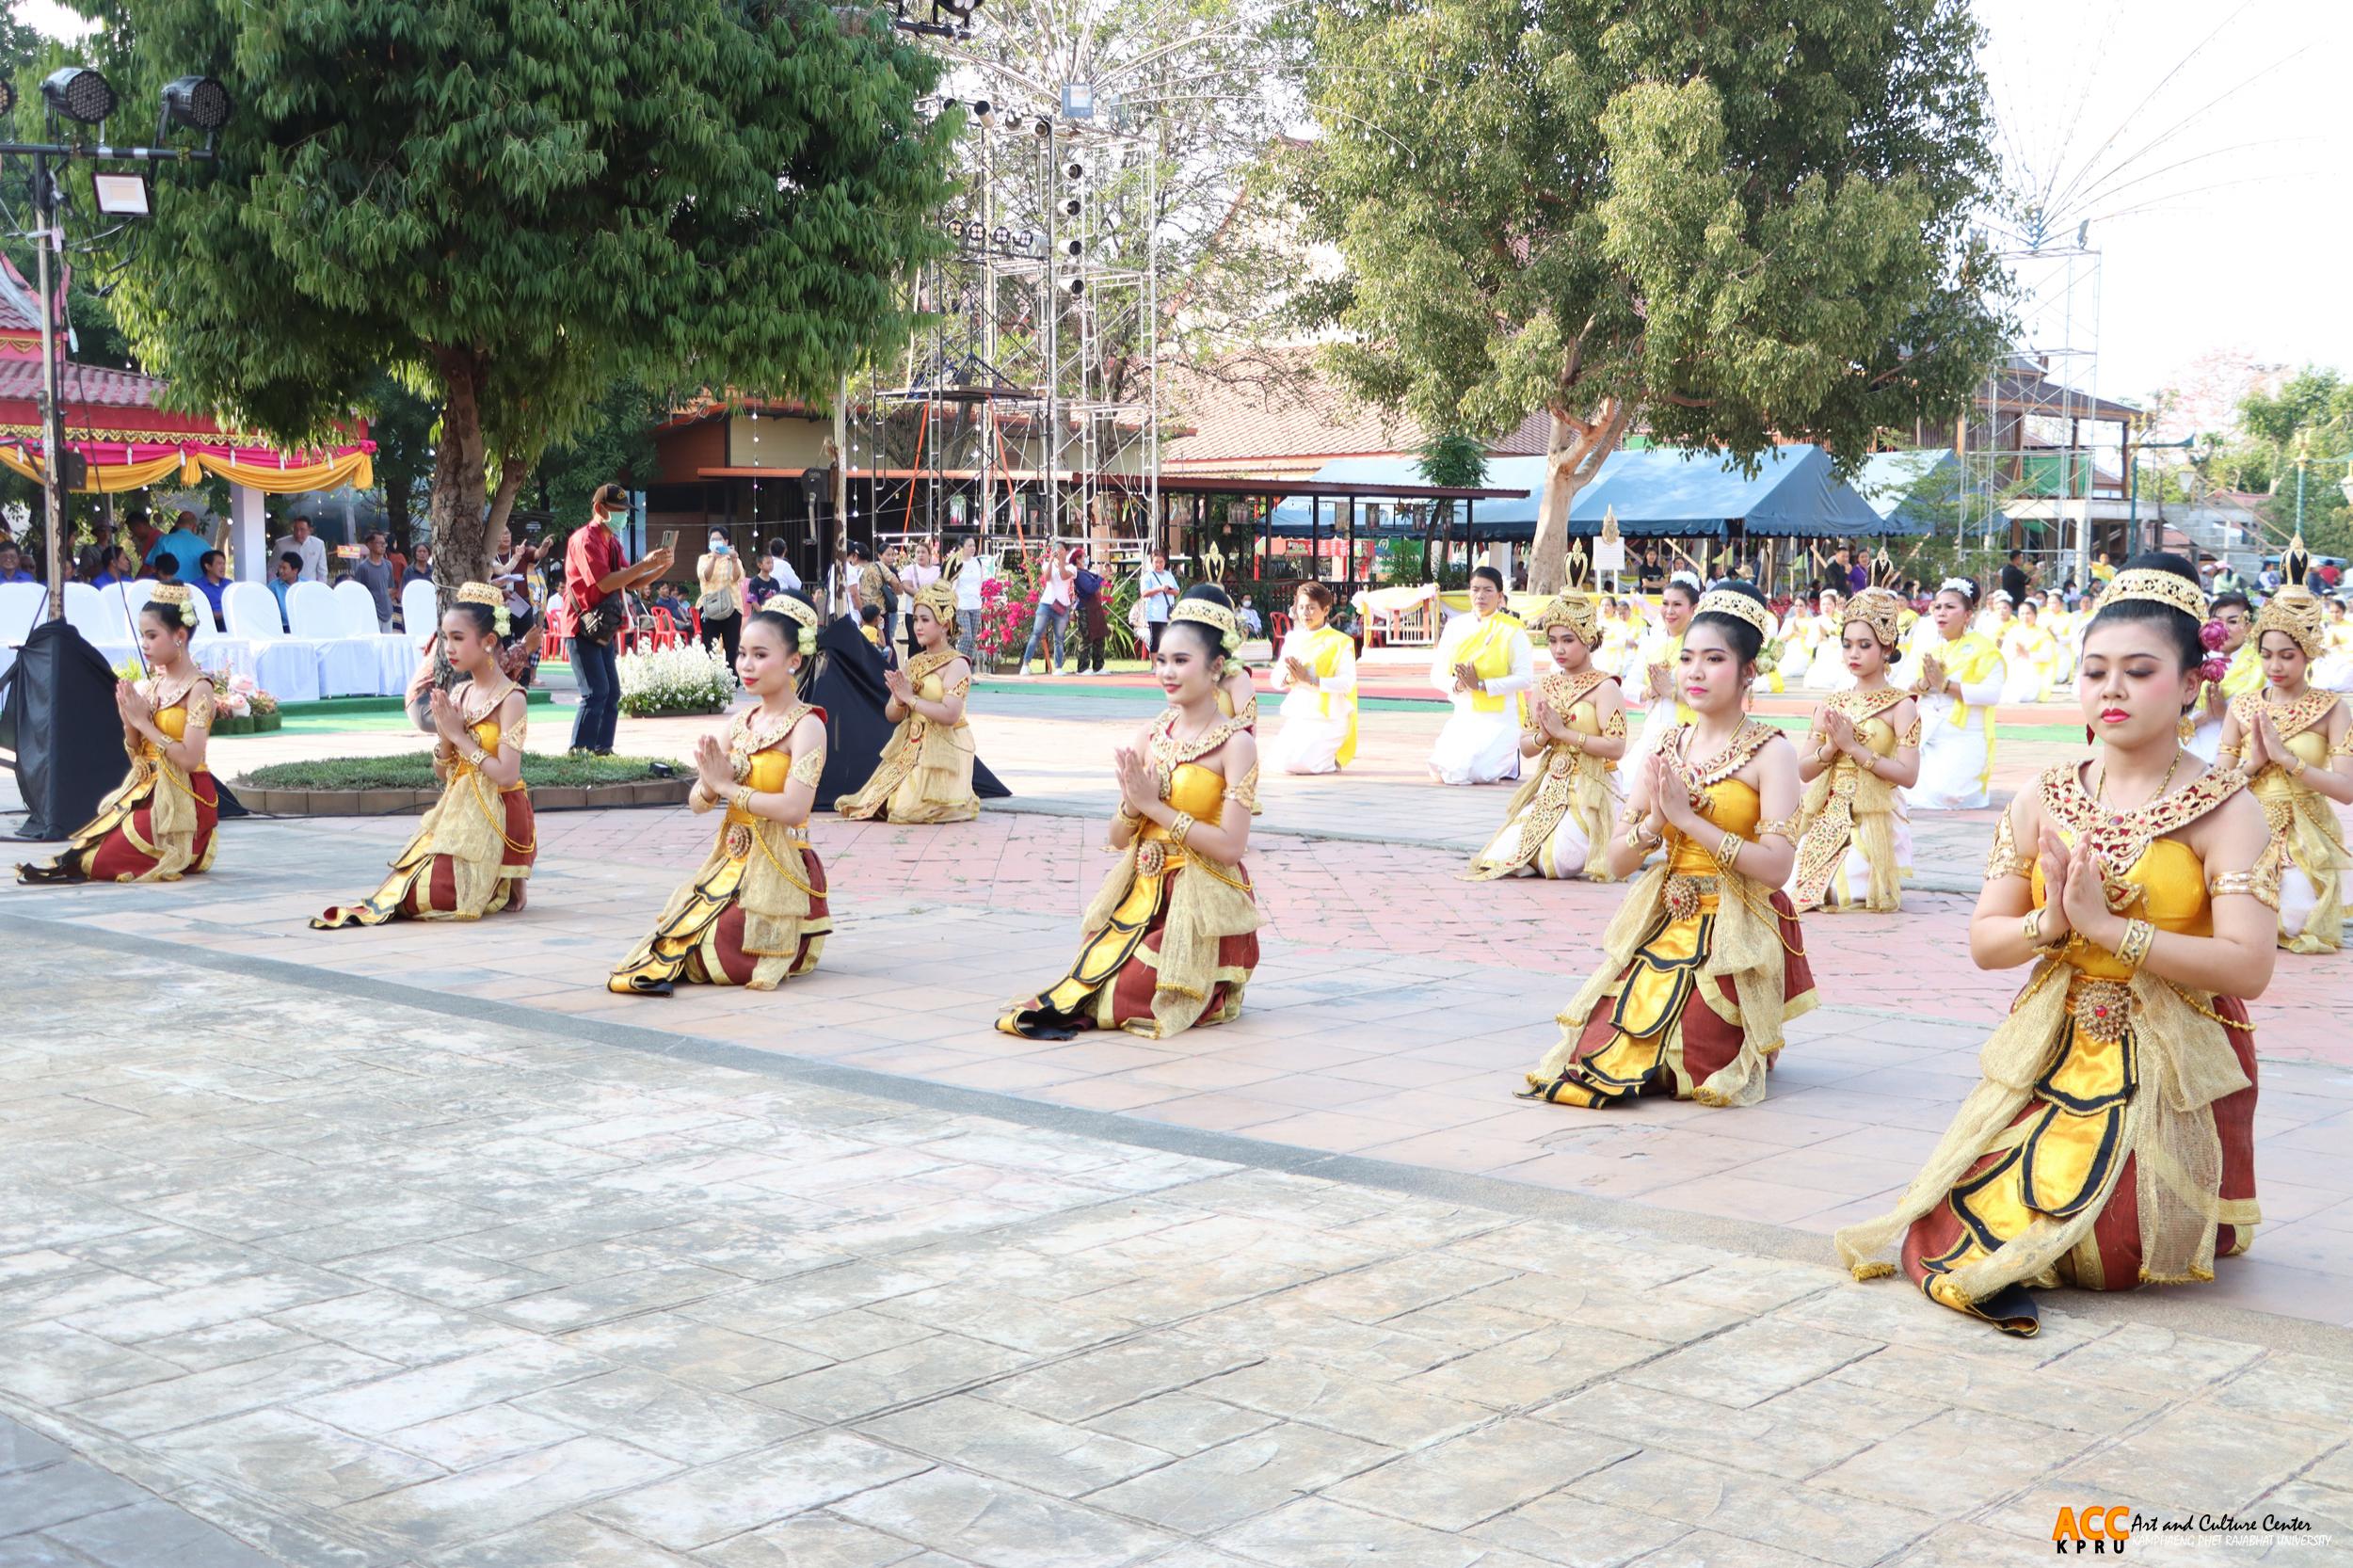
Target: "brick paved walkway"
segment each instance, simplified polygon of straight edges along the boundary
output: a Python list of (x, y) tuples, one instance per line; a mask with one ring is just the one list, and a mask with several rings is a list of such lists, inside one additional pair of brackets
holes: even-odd
[(2128, 1301), (2062, 1298), (2035, 1341), (2007, 1340), (1890, 1284), (1856, 1286), (1824, 1261), (1717, 1240), (1701, 1219), (1501, 1183), (1349, 1181), (1353, 1162), (1144, 1124), (659, 1037), (589, 1038), (530, 1008), (431, 996), (316, 969), (276, 973), (16, 919), (10, 1035), (0, 1049), (0, 1563), (247, 1564), (233, 1539), (300, 1568), (1451, 1568), (1586, 1564), (1992, 1564), (2044, 1559), (2060, 1505), (2293, 1519), (2307, 1534), (2135, 1536), (2134, 1560), (2167, 1564), (2337, 1562), (2353, 1526), (2353, 1364), (2342, 1331), (2249, 1318), (2249, 1336), (2152, 1327)]

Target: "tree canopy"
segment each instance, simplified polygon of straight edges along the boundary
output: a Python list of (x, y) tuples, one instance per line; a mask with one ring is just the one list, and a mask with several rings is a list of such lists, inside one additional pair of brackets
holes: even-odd
[(289, 443), (322, 437), (392, 374), (424, 398), (440, 419), (430, 499), (443, 582), (485, 569), (488, 536), (547, 446), (579, 427), (616, 381), (705, 383), (824, 400), (860, 354), (904, 335), (891, 280), (944, 244), (930, 217), (949, 189), (947, 148), (955, 124), (916, 114), (937, 67), (880, 17), (805, 0), (681, 0), (651, 9), (620, 0), (373, 0), (368, 6), (253, 7), (224, 0), (131, 0), (114, 30), (113, 74), (127, 104), (151, 103), (162, 80), (195, 70), (220, 76), (237, 105), (215, 168), (169, 183), (139, 264), (124, 272), (117, 310), (142, 361), (191, 407), (218, 407)]
[(1346, 332), (1327, 360), (1361, 393), (1438, 428), (1500, 433), (1539, 407), (1552, 413), (1551, 466), (1529, 580), (1541, 591), (1561, 585), (1569, 501), (1638, 419), (1661, 442), (1753, 457), (1778, 439), (1823, 440), (1849, 465), (1869, 453), (1878, 430), (1959, 410), (2000, 340), (1992, 254), (1967, 225), (1993, 187), (1984, 88), (1974, 59), (1978, 29), (1961, 0), (1337, 0), (1321, 6), (1306, 86), (1321, 136), (1299, 158), (1295, 190), (1317, 235), (1337, 247), (1345, 272), (1312, 302), (1317, 315)]

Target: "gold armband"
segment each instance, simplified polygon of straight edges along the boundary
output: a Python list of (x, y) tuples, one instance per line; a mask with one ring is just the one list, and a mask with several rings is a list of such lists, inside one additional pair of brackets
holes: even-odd
[(1241, 805), (1255, 813), (1258, 807), (1257, 793), (1260, 773), (1258, 765), (1255, 763), (1240, 782), (1229, 786), (1226, 792), (1226, 798)]
[(789, 773), (791, 782), (807, 784), (814, 790), (821, 780), (825, 761), (824, 751), (823, 745), (815, 745), (794, 759)]
[(1794, 844), (1797, 840), (1801, 821), (1801, 813), (1793, 813), (1783, 818), (1760, 822), (1757, 825), (1756, 836), (1760, 839), (1767, 836), (1779, 836)]
[(2280, 906), (2281, 897), (2277, 874), (2267, 874), (2263, 866), (2244, 872), (2218, 873), (2210, 880), (2208, 889), (2210, 897), (2240, 895), (2251, 896), (2276, 913)]
[(1993, 841), (1986, 861), (1983, 873), (1984, 880), (1990, 882), (2009, 876), (2025, 875), (2027, 865), (2017, 850), (2014, 830), (2009, 814), (2006, 811), (1997, 821)]

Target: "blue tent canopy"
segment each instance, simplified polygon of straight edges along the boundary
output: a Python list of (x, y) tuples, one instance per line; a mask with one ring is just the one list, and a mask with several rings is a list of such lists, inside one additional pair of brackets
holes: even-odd
[[(1629, 536), (1725, 537), (1731, 523), (1740, 522), (1750, 536), (1870, 536), (1924, 530), (1881, 514), (1854, 488), (1836, 477), (1829, 456), (1815, 445), (1780, 446), (1763, 456), (1753, 479), (1729, 461), (1668, 450), (1621, 451), (1610, 455), (1573, 504), (1569, 532), (1589, 537), (1599, 533), (1605, 514), (1614, 510), (1621, 532)], [(1487, 488), (1528, 490), (1526, 497), (1478, 502), (1471, 535), (1483, 539), (1531, 539), (1543, 493), (1546, 459), (1541, 456), (1490, 457), (1482, 482)], [(1319, 481), (1364, 484), (1369, 498), (1377, 496), (1383, 484), (1426, 484), (1411, 457), (1336, 458), (1314, 475)], [(1310, 527), (1310, 503), (1292, 498), (1273, 509), (1273, 528), (1285, 536), (1305, 535)], [(1345, 503), (1324, 507), (1320, 532), (1345, 528)]]
[(1885, 521), (1885, 535), (1918, 536), (1933, 532), (1939, 504), (1949, 501), (1962, 479), (1960, 460), (1950, 448), (1922, 448), (1875, 454), (1865, 460), (1853, 482), (1855, 489)]

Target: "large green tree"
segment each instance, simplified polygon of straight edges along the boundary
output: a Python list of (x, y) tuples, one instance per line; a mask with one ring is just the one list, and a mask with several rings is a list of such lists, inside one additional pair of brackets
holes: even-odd
[(952, 120), (924, 120), (915, 109), (937, 68), (873, 11), (793, 0), (371, 0), (368, 5), (253, 6), (232, 0), (123, 0), (104, 6), (126, 104), (151, 104), (159, 82), (190, 70), (218, 75), (236, 101), (217, 166), (172, 185), (118, 301), (136, 351), (189, 405), (220, 408), (290, 443), (325, 436), (389, 370), (435, 410), (430, 506), (443, 586), (487, 569), (488, 541), (544, 450), (579, 429), (615, 381), (698, 381), (822, 400), (849, 363), (905, 330), (889, 280), (943, 244), (930, 218), (946, 195)]
[(1753, 457), (1777, 440), (1822, 440), (1848, 464), (1870, 452), (1878, 430), (1960, 409), (2000, 340), (1991, 257), (1966, 223), (1993, 186), (1984, 86), (1974, 60), (1978, 30), (1963, 0), (1330, 0), (1321, 5), (1307, 93), (1320, 136), (1299, 158), (1298, 199), (1345, 270), (1307, 303), (1346, 336), (1328, 361), (1361, 392), (1436, 428), (1502, 432), (1538, 408), (1551, 413), (1549, 468), (1529, 581), (1540, 591), (1561, 584), (1570, 502), (1638, 420), (1662, 443)]
[(2333, 369), (2307, 365), (2272, 391), (2258, 387), (2237, 405), (2239, 433), (2205, 462), (2234, 488), (2265, 488), (2273, 492), (2265, 511), (2265, 552), (2281, 552), (2298, 526), (2298, 489), (2302, 491), (2301, 528), (2312, 552), (2353, 556), (2353, 514), (2342, 486), (2348, 476), (2347, 457), (2353, 457), (2353, 384)]

